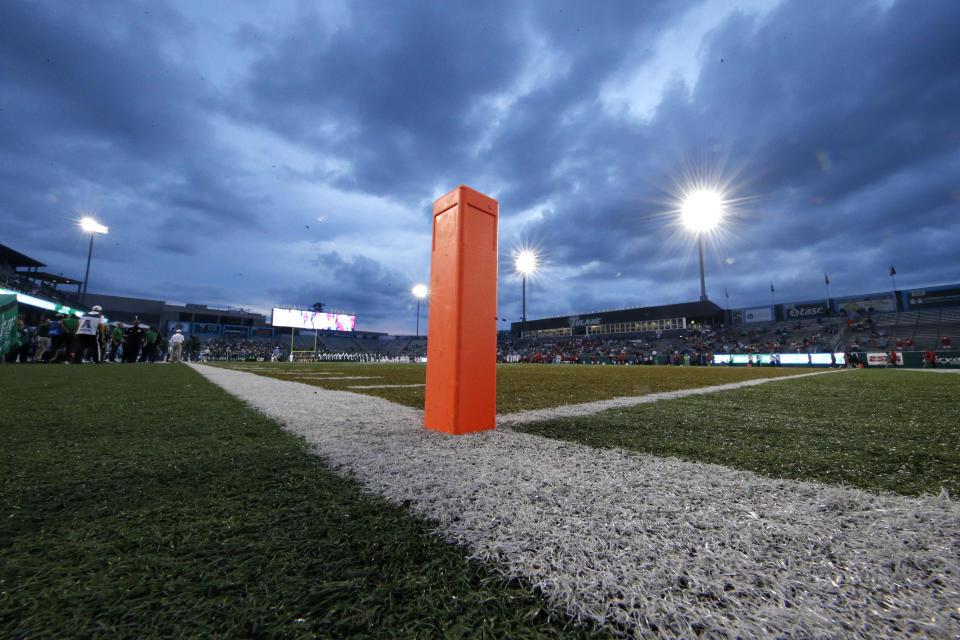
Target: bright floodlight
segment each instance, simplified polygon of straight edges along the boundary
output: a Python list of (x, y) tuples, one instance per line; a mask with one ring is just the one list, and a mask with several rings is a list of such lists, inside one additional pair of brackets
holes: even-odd
[(85, 217), (80, 220), (80, 225), (83, 231), (93, 234), (95, 233), (104, 234), (108, 233), (108, 227), (102, 225), (89, 217)]
[(516, 271), (524, 275), (528, 275), (534, 272), (538, 265), (538, 257), (533, 251), (527, 250), (523, 250), (516, 256), (515, 265)]
[(709, 231), (717, 225), (723, 216), (724, 212), (724, 201), (721, 193), (711, 190), (704, 190), (691, 191), (685, 198), (681, 207), (681, 221), (690, 230), (699, 233)]
[(426, 297), (428, 294), (428, 286), (421, 284), (416, 284), (412, 289), (412, 294), (416, 297), (421, 299)]

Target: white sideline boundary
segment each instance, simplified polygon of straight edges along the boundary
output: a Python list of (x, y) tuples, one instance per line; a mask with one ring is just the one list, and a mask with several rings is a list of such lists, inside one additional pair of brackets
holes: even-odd
[(458, 437), (423, 429), (423, 412), (377, 398), (220, 368), (192, 365), (195, 370), (308, 441), (329, 466), (396, 504), (405, 504), (414, 515), (436, 522), (438, 534), (469, 549), (473, 557), (527, 580), (559, 608), (643, 638), (847, 638), (960, 637), (960, 504), (944, 496), (911, 497), (872, 493), (808, 482), (772, 479), (729, 468), (561, 442), (502, 428)]
[(509, 426), (529, 423), (549, 419), (592, 415), (609, 409), (629, 407), (650, 403), (712, 393), (774, 382), (847, 371), (843, 369), (831, 369), (831, 370), (785, 376), (757, 379), (719, 385), (650, 394), (639, 396), (626, 396), (592, 402), (525, 411), (497, 416), (497, 426)]

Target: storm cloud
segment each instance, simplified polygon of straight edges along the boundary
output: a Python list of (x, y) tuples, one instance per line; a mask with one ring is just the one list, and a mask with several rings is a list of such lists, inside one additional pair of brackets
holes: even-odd
[(700, 293), (694, 237), (677, 226), (678, 197), (692, 176), (726, 185), (731, 215), (724, 231), (705, 242), (708, 295), (722, 305), (743, 306), (768, 302), (771, 281), (782, 301), (822, 297), (824, 273), (829, 273), (833, 295), (889, 289), (889, 267), (895, 263), (900, 287), (953, 283), (960, 279), (953, 245), (960, 231), (960, 67), (960, 7), (947, 0), (850, 3), (748, 0), (737, 3), (708, 0), (698, 3), (566, 3), (322, 2), (265, 8), (253, 3), (91, 3), (83, 6), (9, 1), (0, 10), (0, 207), (5, 224), (4, 243), (73, 278), (82, 275), (85, 239), (74, 224), (82, 211), (94, 214), (111, 232), (97, 240), (90, 291), (268, 310), (274, 304), (313, 304), (357, 312), (359, 328), (408, 333), (414, 328), (410, 287), (428, 279), (432, 200), (463, 183), (500, 201), (500, 317), (520, 318), (520, 282), (512, 272), (511, 254), (523, 245), (543, 253), (543, 269), (528, 284), (528, 317), (695, 300)]

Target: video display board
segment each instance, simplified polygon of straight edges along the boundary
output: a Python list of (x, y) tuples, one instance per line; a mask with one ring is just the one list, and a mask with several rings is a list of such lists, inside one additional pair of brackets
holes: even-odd
[(931, 308), (960, 305), (960, 287), (946, 287), (944, 288), (918, 289), (908, 291), (908, 303), (910, 309), (916, 309)]
[(272, 326), (277, 327), (289, 327), (305, 329), (339, 331), (354, 331), (356, 318), (354, 315), (326, 313), (307, 310), (274, 308), (272, 312)]

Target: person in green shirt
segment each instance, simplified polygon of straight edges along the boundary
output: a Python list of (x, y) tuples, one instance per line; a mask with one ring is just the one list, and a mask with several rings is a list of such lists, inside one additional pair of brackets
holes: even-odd
[(152, 363), (154, 359), (157, 345), (158, 333), (153, 327), (146, 327), (146, 331), (144, 341), (143, 352), (141, 362)]
[(124, 334), (122, 321), (117, 323), (110, 333), (111, 343), (110, 351), (107, 360), (109, 362), (115, 362), (118, 350), (123, 341), (123, 336)]
[(62, 352), (57, 354), (57, 362), (65, 362), (69, 357), (69, 361), (78, 362), (78, 348), (76, 342), (76, 333), (79, 326), (79, 320), (74, 314), (67, 314), (59, 321), (62, 328), (62, 344), (64, 348)]
[(158, 357), (163, 361), (165, 361), (167, 357), (169, 343), (167, 338), (163, 335), (160, 335), (157, 340), (158, 350)]

